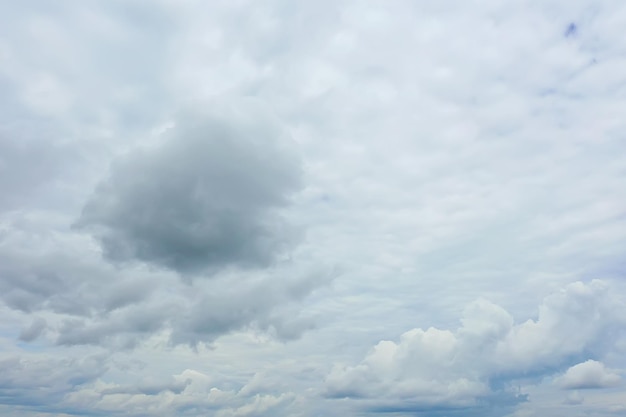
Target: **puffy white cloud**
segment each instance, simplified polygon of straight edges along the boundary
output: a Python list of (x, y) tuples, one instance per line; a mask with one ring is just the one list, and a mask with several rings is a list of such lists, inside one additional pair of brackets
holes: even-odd
[(599, 280), (595, 280), (588, 284), (579, 282), (569, 285), (564, 289), (546, 298), (539, 308), (537, 319), (524, 322), (513, 327), (497, 345), (495, 353), (500, 365), (505, 369), (533, 370), (532, 368), (548, 367), (564, 358), (577, 355), (583, 352), (602, 352), (605, 347), (613, 345), (626, 323), (626, 317), (623, 312), (624, 308), (624, 301), (613, 294), (607, 284)]
[(588, 360), (571, 367), (561, 376), (554, 380), (556, 384), (565, 389), (581, 389), (604, 388), (614, 386), (620, 383), (621, 379), (620, 375), (606, 368), (602, 362), (592, 360)]
[[(577, 282), (545, 298), (538, 310), (537, 318), (516, 324), (510, 314), (500, 307), (485, 300), (479, 300), (466, 307), (460, 326), (452, 331), (434, 328), (409, 330), (402, 335), (398, 342), (380, 341), (357, 366), (336, 366), (326, 380), (327, 395), (334, 398), (373, 399), (384, 404), (394, 400), (416, 409), (427, 406), (462, 407), (482, 407), (486, 402), (496, 406), (502, 401), (525, 401), (526, 397), (515, 393), (515, 382), (536, 375), (548, 374), (568, 365), (572, 359), (592, 355), (601, 355), (604, 350), (612, 348), (611, 336), (616, 330), (622, 332), (626, 329), (626, 318), (623, 300), (611, 293), (608, 286), (601, 281), (595, 280), (588, 284)], [(593, 360), (571, 367), (559, 381), (566, 388), (577, 388), (609, 386), (620, 379), (606, 371), (601, 363)]]

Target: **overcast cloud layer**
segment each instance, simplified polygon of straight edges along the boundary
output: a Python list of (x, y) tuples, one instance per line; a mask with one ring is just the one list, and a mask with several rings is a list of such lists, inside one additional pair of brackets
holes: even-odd
[(0, 4), (0, 414), (14, 417), (121, 416), (345, 416), (608, 417), (626, 414), (626, 210), (626, 123), (623, 118), (626, 95), (626, 5), (619, 1), (390, 1), (252, 2), (156, 1), (48, 2), (29, 0)]

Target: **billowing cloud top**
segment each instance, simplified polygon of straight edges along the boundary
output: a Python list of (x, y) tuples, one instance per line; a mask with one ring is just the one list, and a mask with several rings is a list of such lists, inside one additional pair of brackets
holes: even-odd
[[(587, 355), (600, 356), (605, 347), (597, 342), (610, 340), (614, 331), (626, 325), (625, 305), (623, 301), (612, 296), (602, 282), (594, 281), (588, 285), (581, 283), (572, 284), (560, 292), (547, 297), (539, 308), (538, 318), (517, 324), (506, 310), (485, 300), (478, 300), (467, 307), (461, 320), (462, 325), (453, 331), (434, 328), (409, 330), (402, 335), (399, 342), (380, 341), (359, 365), (346, 367), (336, 366), (327, 380), (327, 396), (360, 399), (371, 409), (385, 408), (409, 411), (431, 406), (487, 408), (486, 412), (498, 405), (527, 400), (526, 396), (515, 392), (510, 386), (502, 385), (502, 381), (542, 374), (550, 369), (558, 369), (578, 358)], [(590, 360), (572, 367), (557, 381), (565, 388), (589, 388), (614, 386), (619, 380), (619, 376), (606, 370), (601, 363)]]
[(0, 3), (0, 415), (15, 417), (116, 416), (306, 417), (327, 416), (613, 417), (626, 414), (626, 285), (624, 280), (626, 159), (624, 100), (626, 6), (617, 0), (553, 2), (415, 1), (218, 2), (169, 0), (85, 2), (25, 0)]

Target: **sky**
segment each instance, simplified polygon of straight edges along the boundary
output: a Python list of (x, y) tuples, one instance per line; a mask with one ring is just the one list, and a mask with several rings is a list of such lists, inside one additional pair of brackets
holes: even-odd
[(626, 3), (616, 0), (287, 1), (72, 0), (0, 2), (0, 415), (12, 417), (197, 417), (318, 417), (325, 416), (438, 417), (612, 417), (626, 414), (626, 123), (624, 115), (626, 92)]

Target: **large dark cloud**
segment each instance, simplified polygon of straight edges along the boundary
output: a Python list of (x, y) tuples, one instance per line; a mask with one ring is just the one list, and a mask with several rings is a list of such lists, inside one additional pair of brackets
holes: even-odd
[[(284, 219), (291, 197), (301, 187), (301, 167), (289, 138), (274, 119), (255, 103), (239, 102), (206, 112), (196, 111), (182, 115), (154, 142), (133, 150), (113, 163), (109, 176), (95, 188), (75, 225), (80, 233), (68, 233), (66, 219), (29, 217), (16, 213), (7, 218), (5, 234), (0, 239), (0, 299), (10, 308), (29, 315), (37, 312), (39, 317), (24, 319), (19, 337), (26, 342), (44, 339), (63, 345), (99, 345), (122, 349), (131, 348), (156, 334), (169, 333), (173, 344), (209, 343), (227, 333), (252, 328), (269, 333), (281, 339), (294, 339), (313, 325), (311, 319), (296, 313), (294, 303), (329, 281), (325, 274), (309, 273), (281, 259), (280, 255), (291, 250), (299, 235), (298, 229)], [(181, 282), (176, 273), (188, 277), (198, 274), (211, 275), (213, 279)], [(32, 235), (29, 230), (62, 229), (63, 234)], [(107, 262), (103, 262), (97, 247), (83, 231), (91, 232), (103, 250)]]
[(184, 273), (215, 270), (228, 266), (251, 267), (269, 265), (278, 253), (290, 246), (297, 234), (281, 219), (280, 210), (288, 204), (290, 196), (300, 186), (300, 166), (289, 146), (289, 140), (270, 117), (259, 116), (260, 109), (247, 103), (218, 112), (181, 117), (165, 135), (166, 141), (160, 146), (135, 151), (113, 165), (109, 178), (99, 185), (85, 206), (77, 226), (92, 231), (102, 245), (106, 258), (115, 261), (140, 261)]

